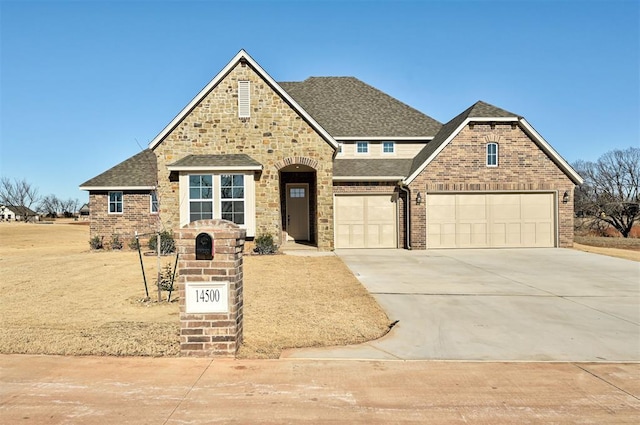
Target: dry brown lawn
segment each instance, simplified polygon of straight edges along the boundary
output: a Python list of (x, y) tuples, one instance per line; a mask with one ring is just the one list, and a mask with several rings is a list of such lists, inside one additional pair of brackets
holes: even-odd
[[(0, 353), (60, 354), (67, 355), (122, 355), (173, 356), (179, 353), (179, 315), (177, 302), (167, 303), (165, 291), (163, 303), (144, 301), (145, 293), (137, 251), (90, 251), (88, 227), (57, 222), (53, 224), (0, 223)], [(245, 358), (277, 358), (283, 348), (351, 344), (376, 338), (387, 332), (389, 319), (338, 257), (295, 257), (276, 254), (276, 256), (245, 256), (244, 309), (244, 343), (238, 355)], [(157, 258), (145, 255), (144, 260), (151, 299), (155, 300), (154, 284), (157, 271)], [(174, 262), (174, 256), (162, 259), (161, 267)]]

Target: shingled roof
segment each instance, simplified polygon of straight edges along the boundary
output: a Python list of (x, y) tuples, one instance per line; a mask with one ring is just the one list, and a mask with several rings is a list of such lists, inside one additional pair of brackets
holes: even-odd
[(394, 177), (400, 179), (408, 175), (412, 165), (412, 159), (334, 159), (333, 178), (348, 177)]
[(99, 190), (96, 188), (153, 188), (156, 186), (157, 172), (157, 160), (155, 154), (150, 149), (146, 149), (141, 152), (129, 158), (99, 175), (87, 181), (80, 186), (81, 189)]
[(346, 137), (378, 138), (411, 137), (434, 137), (443, 124), (371, 86), (353, 77), (312, 77), (300, 82), (282, 82), (278, 84), (326, 130), (335, 138)]
[(520, 118), (518, 115), (486, 103), (482, 101), (478, 101), (470, 107), (444, 125), (433, 139), (414, 157), (412, 167), (408, 175), (412, 174), (422, 166), (427, 160), (452, 134), (463, 122), (469, 118), (508, 118), (512, 117), (515, 119)]

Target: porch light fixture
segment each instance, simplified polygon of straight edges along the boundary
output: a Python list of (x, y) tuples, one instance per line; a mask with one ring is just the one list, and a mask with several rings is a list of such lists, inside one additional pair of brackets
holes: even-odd
[(418, 191), (416, 197), (416, 204), (419, 205), (422, 203), (422, 197), (421, 192)]
[(562, 199), (562, 202), (565, 204), (569, 202), (569, 195), (567, 191), (565, 191)]

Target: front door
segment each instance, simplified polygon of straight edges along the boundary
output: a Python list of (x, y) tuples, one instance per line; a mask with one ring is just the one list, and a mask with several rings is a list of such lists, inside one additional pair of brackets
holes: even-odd
[(305, 183), (286, 184), (286, 227), (288, 240), (294, 240), (309, 241), (309, 185)]

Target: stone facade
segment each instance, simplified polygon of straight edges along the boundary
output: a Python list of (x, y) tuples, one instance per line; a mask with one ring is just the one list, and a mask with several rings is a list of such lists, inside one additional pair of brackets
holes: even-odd
[[(178, 295), (180, 306), (180, 319), (181, 327), (180, 340), (181, 354), (187, 356), (235, 356), (243, 338), (243, 252), (246, 234), (245, 230), (230, 222), (222, 220), (200, 220), (189, 224), (175, 232), (176, 247), (179, 257)], [(224, 282), (228, 284), (228, 313), (187, 313), (185, 287), (190, 282)], [(213, 239), (214, 247), (212, 260), (197, 260), (195, 249), (196, 236), (201, 233), (208, 233)]]
[[(89, 204), (91, 220), (90, 225), (90, 237), (103, 237), (106, 244), (113, 235), (118, 235), (125, 245), (134, 238), (136, 230), (140, 235), (154, 232), (158, 230), (159, 218), (157, 213), (151, 213), (150, 195), (149, 191), (123, 191), (123, 212), (119, 214), (109, 214), (109, 197), (108, 192), (91, 191), (89, 198)], [(141, 238), (143, 244), (147, 241)]]
[[(516, 123), (471, 123), (458, 134), (421, 173), (410, 185), (412, 199), (410, 203), (412, 227), (411, 232), (412, 246), (416, 249), (427, 249), (426, 207), (424, 201), (420, 206), (415, 203), (416, 192), (488, 192), (499, 191), (526, 192), (530, 191), (553, 192), (558, 193), (558, 213), (559, 247), (568, 247), (573, 245), (573, 198), (574, 184), (566, 175), (527, 135)], [(486, 167), (486, 143), (498, 143), (498, 167)], [(570, 194), (570, 202), (565, 204), (560, 201), (565, 191)]]
[[(312, 164), (315, 171), (316, 190), (313, 208), (317, 214), (314, 225), (317, 247), (322, 250), (333, 250), (333, 188), (332, 184), (334, 147), (325, 140), (247, 63), (239, 62), (229, 72), (154, 149), (158, 165), (158, 189), (160, 201), (160, 215), (165, 228), (175, 229), (179, 227), (179, 194), (178, 180), (168, 172), (167, 166), (190, 154), (246, 154), (263, 165), (263, 170), (255, 176), (256, 235), (271, 233), (280, 244), (283, 231), (280, 170), (290, 164)], [(251, 118), (238, 118), (238, 81), (250, 81)]]

